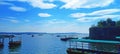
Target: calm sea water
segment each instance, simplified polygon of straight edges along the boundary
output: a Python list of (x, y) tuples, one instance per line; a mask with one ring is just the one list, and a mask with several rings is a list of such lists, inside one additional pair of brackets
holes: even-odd
[[(68, 42), (61, 41), (59, 36), (58, 38), (56, 34), (52, 35), (54, 34), (43, 34), (45, 35), (34, 34), (30, 35), (26, 34), (21, 34), (23, 35), (16, 35), (14, 36), (21, 37), (22, 45), (13, 49), (9, 49), (8, 45), (9, 47), (8, 43), (9, 41), (10, 40), (6, 38), (4, 41), (4, 45), (6, 45), (2, 48), (0, 48), (0, 54), (67, 54), (66, 51), (67, 48), (69, 47)], [(14, 38), (14, 40), (17, 40), (17, 38)], [(34, 35), (34, 37), (31, 36)], [(81, 37), (80, 35), (79, 37)]]

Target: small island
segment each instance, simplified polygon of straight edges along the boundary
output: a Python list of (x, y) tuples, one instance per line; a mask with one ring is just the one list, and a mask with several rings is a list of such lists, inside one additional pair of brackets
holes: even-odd
[(98, 25), (92, 26), (89, 30), (89, 38), (91, 39), (104, 40), (120, 40), (115, 38), (118, 36), (120, 36), (120, 20), (118, 21), (112, 21), (109, 17), (106, 21), (104, 20), (99, 21), (97, 24)]

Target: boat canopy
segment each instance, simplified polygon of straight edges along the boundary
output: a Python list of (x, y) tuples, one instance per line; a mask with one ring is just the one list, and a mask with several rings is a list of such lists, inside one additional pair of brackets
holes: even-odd
[(120, 36), (116, 36), (116, 39), (120, 39)]
[(111, 44), (120, 44), (120, 41), (116, 41), (104, 40), (99, 40), (87, 39), (71, 39), (68, 41), (73, 42), (80, 42), (93, 43), (98, 43)]

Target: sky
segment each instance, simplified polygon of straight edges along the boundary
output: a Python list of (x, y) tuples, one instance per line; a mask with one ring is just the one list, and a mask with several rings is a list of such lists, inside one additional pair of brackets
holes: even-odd
[(58, 33), (70, 32), (85, 33), (89, 33), (89, 29), (92, 25), (96, 25), (97, 22), (101, 20), (107, 20), (105, 19), (110, 18), (115, 21), (120, 20), (120, 1), (118, 0), (0, 0), (0, 32), (42, 32), (55, 33), (60, 32)]

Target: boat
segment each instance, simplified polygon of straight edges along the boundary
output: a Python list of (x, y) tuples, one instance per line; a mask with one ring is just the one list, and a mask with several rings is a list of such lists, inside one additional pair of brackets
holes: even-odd
[(60, 37), (60, 35), (55, 36), (58, 37)]
[(63, 41), (66, 41), (72, 39), (78, 39), (78, 37), (65, 37), (60, 39)]
[(31, 36), (34, 37), (34, 35)]

